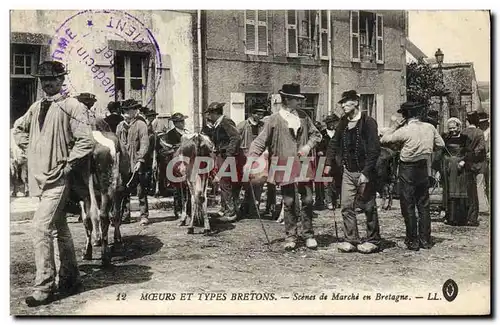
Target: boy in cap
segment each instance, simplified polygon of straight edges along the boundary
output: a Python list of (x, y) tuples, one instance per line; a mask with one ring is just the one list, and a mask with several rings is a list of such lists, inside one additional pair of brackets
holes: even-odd
[(86, 108), (77, 100), (60, 93), (67, 72), (63, 64), (56, 61), (45, 61), (39, 65), (35, 77), (39, 77), (45, 96), (31, 105), (26, 113), (14, 123), (14, 137), (17, 144), (23, 149), (27, 149), (30, 194), (41, 199), (32, 221), (36, 276), (33, 294), (25, 299), (27, 306), (33, 307), (49, 303), (54, 299), (57, 290), (63, 296), (75, 293), (81, 288), (81, 281), (72, 238), (65, 216), (64, 206), (68, 199), (70, 187), (74, 186), (71, 180), (73, 174), (88, 170), (88, 160), (94, 147), (94, 142)]
[(477, 187), (477, 175), (482, 171), (483, 165), (486, 159), (486, 146), (483, 131), (478, 128), (479, 124), (479, 115), (477, 111), (467, 112), (466, 123), (467, 127), (461, 132), (470, 138), (470, 145), (471, 155), (474, 156), (473, 163), (469, 167), (475, 178), (470, 180), (468, 186), (468, 196), (469, 202), (467, 220), (467, 225), (477, 227), (479, 224), (478, 218), (479, 214), (479, 201)]
[(137, 187), (137, 194), (139, 201), (141, 225), (145, 225), (149, 224), (149, 216), (148, 201), (147, 197), (148, 191), (147, 166), (149, 146), (149, 140), (148, 126), (144, 116), (138, 112), (142, 105), (133, 99), (129, 99), (123, 102), (122, 107), (125, 117), (125, 119), (130, 118), (130, 124), (127, 135), (127, 150), (129, 157), (132, 175), (128, 185), (129, 188)]
[[(354, 89), (343, 93), (340, 102), (344, 111), (344, 115), (338, 125), (333, 138), (330, 142), (328, 147), (325, 174), (330, 173), (335, 163), (339, 166), (343, 166), (341, 202), (341, 211), (343, 219), (343, 229), (346, 241), (339, 244), (338, 249), (342, 252), (351, 252), (358, 251), (366, 254), (376, 252), (380, 243), (380, 233), (375, 195), (376, 162), (381, 152), (376, 121), (365, 113), (360, 111), (359, 106), (360, 97)], [(357, 219), (355, 210), (358, 206), (363, 210), (366, 216), (366, 224), (367, 238), (361, 239), (358, 232)]]
[[(431, 235), (431, 221), (430, 217), (429, 184), (431, 154), (439, 148), (444, 147), (445, 143), (434, 126), (428, 123), (420, 121), (420, 112), (426, 105), (413, 102), (405, 102), (397, 112), (403, 115), (404, 120), (387, 131), (381, 138), (381, 143), (402, 143), (403, 146), (400, 153), (399, 174), (400, 204), (406, 227), (406, 236), (405, 243), (408, 249), (417, 251), (421, 248), (428, 249), (432, 248)], [(418, 221), (416, 216), (415, 207), (418, 211)]]
[[(241, 160), (244, 159), (244, 155), (240, 147), (241, 137), (234, 122), (223, 114), (223, 108), (225, 103), (212, 102), (204, 111), (207, 121), (211, 123), (213, 127), (209, 135), (216, 148), (217, 161), (215, 166), (220, 167), (226, 158), (231, 158), (236, 160), (237, 168), (241, 164)], [(221, 203), (224, 210), (218, 212), (224, 216), (219, 220), (233, 222), (238, 219), (239, 195), (241, 188), (239, 177), (239, 167), (237, 171), (228, 171), (233, 173), (238, 171), (238, 180), (234, 183), (230, 177), (221, 177), (219, 184), (221, 192)]]
[[(262, 131), (252, 143), (249, 152), (249, 157), (259, 157), (267, 148), (269, 152), (269, 158), (275, 160), (271, 165), (269, 181), (280, 185), (283, 197), (286, 238), (284, 250), (293, 250), (297, 247), (299, 238), (298, 227), (298, 219), (302, 218), (302, 235), (309, 249), (314, 249), (318, 246), (314, 236), (312, 221), (313, 215), (313, 188), (314, 170), (311, 159), (304, 163), (301, 157), (311, 157), (313, 150), (321, 140), (321, 135), (311, 119), (303, 110), (299, 109), (305, 96), (300, 93), (300, 84), (284, 84), (279, 92), (282, 100), (282, 108), (277, 112), (271, 115), (266, 122)], [(296, 208), (299, 204), (296, 200), (297, 190), (300, 195), (302, 203), (300, 214)], [(306, 175), (302, 175), (302, 164), (307, 164)], [(271, 169), (280, 169), (271, 176)], [(291, 172), (289, 168), (289, 160), (293, 163)], [(250, 165), (246, 165), (245, 170), (253, 167)], [(283, 166), (286, 170), (282, 174)]]

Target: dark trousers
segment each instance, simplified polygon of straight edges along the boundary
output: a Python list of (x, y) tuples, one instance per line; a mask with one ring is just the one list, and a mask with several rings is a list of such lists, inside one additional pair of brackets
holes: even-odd
[(241, 184), (237, 182), (232, 182), (231, 177), (224, 177), (220, 179), (219, 186), (221, 193), (221, 204), (223, 208), (225, 208), (224, 214), (229, 216), (233, 216), (237, 211), (237, 206), (239, 209), (240, 203), (239, 194), (241, 190)]
[[(302, 236), (305, 238), (312, 238), (314, 234), (312, 222), (313, 212), (313, 185), (311, 181), (307, 183), (302, 183), (282, 185), (281, 188), (284, 206), (284, 213), (285, 229), (287, 238), (296, 238), (298, 234), (298, 229), (297, 225), (299, 217), (301, 218), (302, 230)], [(301, 205), (300, 210), (298, 207), (299, 203), (296, 193), (300, 195)]]
[(276, 202), (277, 192), (276, 185), (271, 183), (267, 183), (267, 191), (266, 210), (267, 212), (274, 213), (276, 208)]
[(477, 223), (478, 219), (479, 211), (479, 203), (477, 183), (477, 173), (468, 172), (467, 175), (467, 202), (468, 206), (467, 217), (467, 223)]
[(374, 185), (373, 183), (367, 183), (365, 190), (365, 197), (363, 201), (360, 201), (357, 192), (358, 192), (360, 172), (351, 172), (347, 170), (344, 170), (342, 178), (341, 211), (343, 219), (343, 230), (346, 241), (354, 245), (361, 243), (361, 241), (358, 230), (357, 221), (356, 208), (360, 208), (364, 211), (366, 218), (366, 237), (365, 242), (369, 242), (378, 245), (380, 242), (380, 230), (378, 218), (378, 214), (376, 205)]
[(130, 185), (130, 189), (137, 188), (137, 194), (139, 202), (140, 214), (140, 218), (149, 218), (149, 214), (148, 199), (147, 197), (149, 188), (149, 176), (148, 172), (144, 169), (137, 172), (136, 176), (135, 176)]
[[(245, 191), (243, 201), (241, 205), (241, 211), (244, 215), (247, 214), (255, 214), (260, 205), (260, 201), (263, 188), (263, 184), (255, 183), (251, 184), (246, 182), (243, 186)], [(253, 190), (253, 195), (252, 193)]]
[[(416, 162), (400, 162), (399, 171), (400, 204), (406, 227), (406, 241), (407, 245), (416, 245), (419, 243), (426, 244), (430, 243), (431, 235), (430, 202), (429, 198), (428, 173), (427, 160), (420, 160)], [(416, 207), (418, 211), (418, 221), (415, 209)]]
[(187, 200), (187, 206), (186, 204), (187, 210), (187, 214), (190, 215), (191, 211), (191, 195), (188, 187), (186, 183), (174, 183), (175, 184), (174, 199), (174, 214), (178, 217), (182, 212), (184, 205), (184, 204)]
[(322, 182), (317, 182), (319, 183), (315, 183), (315, 205), (319, 206), (332, 204), (336, 204), (337, 196), (335, 187), (333, 182), (325, 184)]

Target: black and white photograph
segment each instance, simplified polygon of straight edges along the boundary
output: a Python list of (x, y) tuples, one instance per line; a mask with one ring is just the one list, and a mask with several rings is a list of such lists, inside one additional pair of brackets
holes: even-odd
[(485, 10), (287, 9), (283, 3), (281, 9), (184, 9), (13, 9), (9, 10), (10, 150), (9, 226), (10, 256), (10, 315), (15, 316), (64, 316), (327, 315), (331, 316), (358, 315), (490, 316), (492, 312), (491, 141), (491, 11)]

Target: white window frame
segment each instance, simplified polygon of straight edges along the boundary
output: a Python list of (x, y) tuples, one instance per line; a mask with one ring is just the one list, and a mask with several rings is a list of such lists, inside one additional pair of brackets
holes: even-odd
[[(142, 57), (141, 59), (142, 67), (142, 73), (141, 78), (135, 77), (131, 77), (131, 55), (134, 55), (126, 52), (119, 53), (124, 56), (124, 77), (115, 76), (115, 79), (124, 79), (124, 92), (122, 100), (131, 98), (130, 91), (131, 93), (131, 80), (141, 80), (141, 85), (146, 85), (146, 76), (147, 70), (146, 72), (147, 66), (146, 68), (147, 59)], [(146, 90), (144, 86), (141, 90), (141, 99), (137, 102), (143, 102), (146, 95)], [(118, 91), (116, 95), (118, 98)]]
[[(361, 58), (360, 37), (360, 11), (356, 11), (352, 10), (350, 12), (350, 57), (352, 62), (361, 62)], [(353, 55), (353, 37), (357, 37), (358, 41), (358, 47), (357, 51), (358, 55), (358, 58), (354, 58)], [(357, 33), (354, 33), (352, 27), (353, 13), (357, 13)]]
[[(290, 24), (288, 21), (288, 11), (290, 10), (286, 10), (285, 13), (286, 40), (286, 52), (288, 57), (298, 57), (299, 50), (298, 47), (298, 30), (297, 26), (298, 20), (297, 10), (294, 10), (295, 16), (295, 24)], [(288, 34), (290, 29), (294, 29), (295, 31), (295, 46), (296, 52), (294, 53), (289, 52), (290, 47), (289, 46), (289, 36)]]
[[(327, 53), (322, 53), (323, 46), (322, 41), (323, 37), (322, 39), (323, 34), (327, 34), (327, 46), (330, 46), (329, 41), (329, 26), (322, 26), (322, 13), (326, 11), (327, 17), (328, 17), (328, 10), (320, 10), (319, 13), (319, 28), (320, 32), (319, 39), (319, 47), (320, 59), (323, 60), (328, 60), (329, 58), (329, 53), (330, 51), (328, 47), (327, 49)], [(327, 19), (327, 25), (328, 23), (328, 18)]]
[[(383, 16), (380, 14), (376, 14), (376, 20), (375, 24), (376, 32), (375, 30), (376, 36), (376, 42), (375, 46), (376, 56), (376, 60), (377, 64), (383, 64), (385, 55), (384, 50), (384, 27)], [(379, 47), (379, 41), (381, 41), (382, 45), (382, 47), (381, 52), (382, 56), (380, 59), (379, 54), (379, 50), (378, 45)], [(378, 34), (379, 30), (378, 29), (379, 21), (381, 21), (382, 35)]]
[[(244, 10), (245, 20), (245, 31), (244, 29), (245, 37), (245, 54), (260, 55), (268, 55), (269, 32), (268, 29), (268, 14), (267, 10), (252, 10), (256, 13), (254, 13), (255, 20), (247, 19), (247, 12), (250, 10)], [(246, 42), (247, 32), (247, 25), (253, 25), (255, 31), (254, 35), (255, 39), (255, 50), (249, 50), (246, 48), (247, 40)], [(266, 43), (265, 50), (262, 50), (259, 46), (259, 26), (266, 26)], [(260, 20), (258, 15), (259, 11), (264, 12), (266, 17), (265, 22)]]

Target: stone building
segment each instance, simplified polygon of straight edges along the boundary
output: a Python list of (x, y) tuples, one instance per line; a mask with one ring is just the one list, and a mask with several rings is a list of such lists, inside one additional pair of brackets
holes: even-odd
[[(109, 101), (134, 98), (158, 112), (161, 123), (165, 123), (165, 117), (176, 111), (192, 116), (197, 108), (197, 84), (195, 80), (197, 56), (196, 38), (196, 12), (136, 10), (126, 12), (97, 10), (76, 11), (72, 10), (13, 10), (10, 15), (11, 31), (11, 123), (25, 112), (32, 103), (43, 95), (39, 82), (31, 76), (39, 62), (56, 59), (64, 62), (70, 72), (66, 79), (64, 90), (73, 96), (81, 92), (90, 92), (96, 95), (97, 102), (94, 108), (99, 114), (103, 113)], [(187, 123), (191, 128), (194, 122), (191, 118)]]
[(320, 119), (331, 111), (340, 114), (337, 102), (344, 90), (355, 89), (361, 94), (361, 106), (383, 126), (388, 125), (390, 116), (394, 114), (406, 96), (405, 82), (407, 19), (405, 11), (333, 11), (307, 10), (256, 10), (236, 11), (227, 10), (223, 11), (204, 11), (202, 23), (204, 56), (203, 77), (203, 105), (216, 101), (227, 102), (225, 113), (238, 123), (248, 115), (250, 105), (257, 101), (268, 101), (274, 111), (280, 103), (278, 92), (283, 83), (298, 82), (306, 96), (305, 107), (313, 118)]

